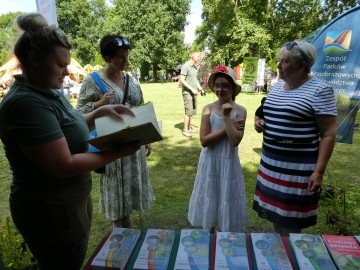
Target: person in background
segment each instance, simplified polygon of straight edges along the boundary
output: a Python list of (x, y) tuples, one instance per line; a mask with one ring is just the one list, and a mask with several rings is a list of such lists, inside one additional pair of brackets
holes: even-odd
[(189, 53), (189, 60), (183, 65), (181, 69), (179, 81), (182, 86), (182, 91), (184, 103), (185, 112), (184, 119), (184, 124), (183, 135), (186, 137), (192, 137), (192, 132), (194, 132), (193, 127), (192, 129), (191, 123), (192, 117), (196, 114), (197, 106), (197, 99), (198, 89), (203, 93), (205, 93), (199, 82), (197, 78), (197, 69), (196, 65), (199, 60), (199, 52), (193, 52)]
[(83, 74), (79, 74), (78, 78), (76, 82), (79, 84), (81, 84), (84, 78), (84, 75)]
[(77, 112), (59, 90), (62, 86), (64, 77), (70, 74), (66, 68), (70, 62), (70, 45), (65, 34), (54, 25), (48, 26), (44, 17), (38, 13), (24, 13), (16, 18), (16, 23), (23, 32), (14, 45), (14, 52), (21, 65), (23, 75), (17, 75), (15, 83), (0, 104), (0, 136), (12, 173), (11, 191), (9, 200), (12, 219), (36, 260), (39, 269), (75, 269), (80, 269), (86, 255), (92, 215), (91, 186), (91, 176), (90, 171), (98, 168), (116, 159), (136, 152), (140, 148), (135, 145), (129, 145), (113, 151), (96, 153), (87, 153), (89, 130), (94, 129), (94, 118), (110, 115), (121, 119), (121, 114), (128, 113), (133, 115), (131, 110), (122, 105), (104, 106), (84, 116)]
[[(141, 147), (139, 151), (130, 156), (116, 160), (106, 165), (105, 171), (100, 178), (100, 193), (99, 204), (100, 212), (105, 214), (105, 217), (112, 222), (113, 227), (121, 227), (132, 228), (133, 226), (130, 215), (134, 210), (143, 211), (151, 206), (155, 198), (152, 186), (150, 180), (147, 162), (147, 158), (151, 153), (151, 145), (149, 144)], [(131, 76), (126, 77), (124, 71), (127, 67), (129, 54), (131, 48), (130, 41), (125, 37), (117, 35), (105, 35), (100, 42), (100, 52), (107, 65), (98, 72), (101, 79), (109, 92), (104, 94), (95, 82), (91, 76), (87, 76), (82, 83), (79, 97), (76, 109), (83, 113), (90, 113), (94, 110), (112, 102), (119, 104), (123, 103), (127, 106), (137, 106), (144, 103), (142, 90), (139, 83)], [(128, 90), (127, 97), (124, 96), (126, 81), (128, 77)]]
[(280, 79), (271, 89), (263, 105), (263, 118), (260, 113), (255, 118), (255, 128), (257, 132), (264, 132), (260, 166), (258, 171), (256, 188), (254, 198), (253, 209), (262, 217), (273, 223), (275, 231), (286, 237), (291, 233), (300, 233), (302, 229), (316, 224), (318, 210), (318, 206), (324, 173), (334, 147), (336, 132), (336, 108), (334, 94), (334, 90), (324, 82), (310, 75), (310, 70), (316, 59), (316, 49), (308, 42), (296, 40), (285, 44), (279, 50), (278, 67)]
[(205, 106), (202, 112), (200, 132), (200, 142), (203, 147), (200, 156), (193, 191), (190, 199), (188, 217), (189, 222), (194, 226), (200, 226), (204, 229), (210, 229), (213, 233), (216, 228), (220, 231), (232, 231), (243, 232), (249, 223), (244, 181), (238, 151), (238, 146), (243, 138), (245, 123), (247, 115), (246, 109), (242, 106), (235, 103), (235, 97), (239, 94), (241, 87), (236, 81), (236, 75), (234, 70), (229, 67), (219, 65), (216, 67), (214, 72), (210, 76), (208, 84), (211, 90), (218, 96), (216, 101)]

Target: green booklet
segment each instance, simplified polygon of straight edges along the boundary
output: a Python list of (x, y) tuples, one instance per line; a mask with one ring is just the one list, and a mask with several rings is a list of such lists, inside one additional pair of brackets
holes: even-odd
[(289, 241), (293, 250), (295, 254), (296, 260), (300, 270), (320, 270), (324, 269), (329, 270), (336, 270), (336, 268), (332, 261), (330, 256), (322, 240), (321, 236), (317, 235), (303, 234), (296, 234), (290, 233)]

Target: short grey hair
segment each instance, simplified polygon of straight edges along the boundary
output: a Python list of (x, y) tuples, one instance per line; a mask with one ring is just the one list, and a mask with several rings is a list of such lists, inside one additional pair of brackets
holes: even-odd
[(285, 50), (290, 58), (290, 61), (295, 64), (299, 65), (303, 62), (305, 62), (306, 63), (305, 72), (310, 73), (310, 69), (314, 64), (316, 60), (317, 55), (316, 54), (316, 48), (310, 43), (306, 41), (302, 40), (295, 40), (293, 41), (297, 43), (291, 49), (287, 49), (287, 45), (290, 43), (286, 43), (280, 48), (279, 52), (280, 52)]

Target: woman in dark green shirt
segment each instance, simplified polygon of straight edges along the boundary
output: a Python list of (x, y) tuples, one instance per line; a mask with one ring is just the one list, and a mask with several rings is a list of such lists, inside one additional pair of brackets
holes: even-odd
[(104, 106), (86, 115), (78, 114), (60, 91), (65, 76), (69, 75), (67, 67), (70, 62), (70, 45), (64, 33), (54, 25), (48, 26), (44, 18), (38, 13), (21, 14), (16, 20), (18, 27), (24, 31), (15, 44), (14, 52), (21, 65), (22, 72), (0, 105), (0, 136), (13, 174), (10, 198), (10, 209), (13, 220), (29, 247), (37, 261), (40, 269), (80, 269), (85, 258), (91, 223), (92, 210), (90, 193), (91, 189), (91, 178), (90, 171), (99, 168), (116, 159), (133, 153), (140, 148), (135, 145), (130, 145), (116, 151), (92, 153), (87, 152), (88, 131), (94, 128), (94, 118), (106, 115), (113, 115), (120, 118), (122, 113), (133, 113), (122, 105)]

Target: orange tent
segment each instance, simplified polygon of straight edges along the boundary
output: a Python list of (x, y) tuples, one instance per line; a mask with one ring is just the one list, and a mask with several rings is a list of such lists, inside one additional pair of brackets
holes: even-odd
[(77, 78), (80, 75), (86, 76), (87, 74), (86, 70), (73, 58), (71, 58), (71, 62), (69, 66), (68, 64), (68, 69), (70, 73), (73, 73)]

